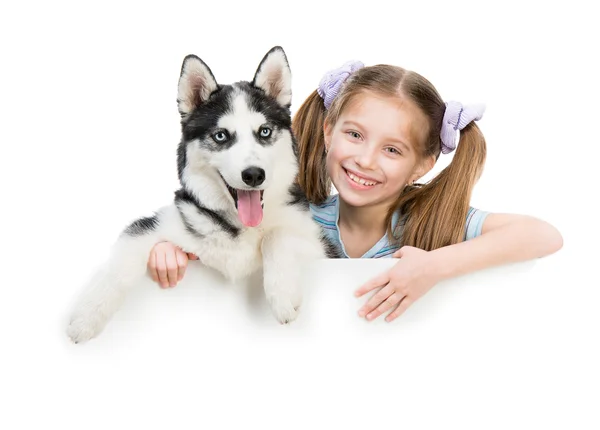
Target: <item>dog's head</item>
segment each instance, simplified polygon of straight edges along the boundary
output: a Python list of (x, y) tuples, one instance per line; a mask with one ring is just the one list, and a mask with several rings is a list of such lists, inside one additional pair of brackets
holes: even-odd
[(256, 226), (262, 221), (262, 197), (264, 190), (278, 183), (287, 188), (295, 175), (296, 165), (293, 149), (294, 142), (291, 132), (291, 73), (285, 53), (281, 47), (273, 47), (262, 59), (251, 82), (242, 81), (229, 85), (218, 84), (209, 67), (199, 58), (193, 55), (186, 56), (182, 65), (178, 88), (178, 108), (181, 115), (182, 139), (178, 152), (178, 169), (180, 181), (184, 184), (193, 180), (194, 173), (213, 174), (221, 180), (229, 192), (237, 209), (240, 221), (247, 226)]

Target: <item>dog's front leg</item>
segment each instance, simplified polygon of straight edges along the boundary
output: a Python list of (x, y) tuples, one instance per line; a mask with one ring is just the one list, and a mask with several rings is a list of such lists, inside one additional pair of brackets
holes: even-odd
[(275, 317), (280, 323), (285, 324), (292, 322), (298, 315), (300, 306), (302, 302), (302, 290), (299, 276), (304, 264), (311, 253), (306, 252), (307, 248), (312, 246), (307, 240), (283, 229), (277, 229), (268, 233), (264, 238), (262, 243), (264, 286), (266, 296)]
[(152, 236), (134, 238), (122, 235), (113, 247), (109, 260), (98, 270), (87, 284), (81, 294), (72, 312), (67, 331), (69, 338), (76, 343), (86, 342), (99, 334), (122, 303), (128, 291), (134, 286), (139, 283), (146, 273), (146, 262), (151, 248), (157, 239)]

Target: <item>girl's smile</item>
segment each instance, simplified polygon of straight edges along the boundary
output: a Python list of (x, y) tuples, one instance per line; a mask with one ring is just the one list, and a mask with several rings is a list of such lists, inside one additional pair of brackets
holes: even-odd
[(347, 169), (343, 167), (344, 172), (346, 173), (346, 177), (351, 187), (357, 190), (369, 190), (373, 188), (381, 183), (367, 176), (352, 170)]

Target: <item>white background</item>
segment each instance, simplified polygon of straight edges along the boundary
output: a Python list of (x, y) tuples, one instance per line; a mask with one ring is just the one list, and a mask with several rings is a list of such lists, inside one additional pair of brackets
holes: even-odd
[[(167, 2), (162, 5), (115, 3), (18, 2), (0, 9), (0, 181), (2, 200), (2, 269), (0, 383), (1, 429), (56, 427), (61, 429), (322, 428), (599, 428), (599, 302), (597, 213), (590, 208), (597, 201), (599, 85), (597, 15), (583, 2), (365, 2), (248, 2), (238, 5), (223, 1)], [(221, 83), (251, 79), (263, 55), (275, 44), (285, 48), (293, 73), (293, 113), (316, 86), (324, 72), (354, 58), (369, 64), (390, 63), (418, 71), (433, 82), (446, 99), (486, 103), (488, 109), (479, 124), (488, 140), (487, 168), (474, 193), (472, 205), (490, 211), (523, 213), (541, 217), (558, 227), (565, 240), (560, 252), (538, 261), (491, 269), (438, 285), (393, 323), (361, 321), (355, 314), (361, 302), (350, 296), (354, 289), (394, 261), (331, 261), (315, 268), (302, 315), (292, 326), (281, 327), (270, 316), (259, 291), (225, 286), (195, 264), (179, 287), (164, 292), (151, 282), (139, 288), (98, 339), (83, 345), (69, 344), (64, 332), (72, 300), (96, 267), (106, 258), (109, 247), (125, 224), (169, 202), (177, 185), (175, 154), (180, 132), (175, 99), (181, 61), (188, 52), (201, 56)], [(446, 155), (438, 164), (437, 172), (451, 159)]]

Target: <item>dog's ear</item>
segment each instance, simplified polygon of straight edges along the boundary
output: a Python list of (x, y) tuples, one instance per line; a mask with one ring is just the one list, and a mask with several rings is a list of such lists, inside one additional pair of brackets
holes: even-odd
[(284, 50), (279, 46), (274, 46), (263, 58), (255, 74), (252, 84), (257, 87), (265, 91), (266, 94), (276, 99), (279, 104), (289, 108), (291, 104), (291, 71)]
[(187, 55), (184, 59), (182, 64), (178, 87), (178, 98), (177, 96), (178, 109), (182, 117), (190, 113), (209, 98), (210, 94), (219, 87), (210, 69), (201, 59), (194, 55)]

